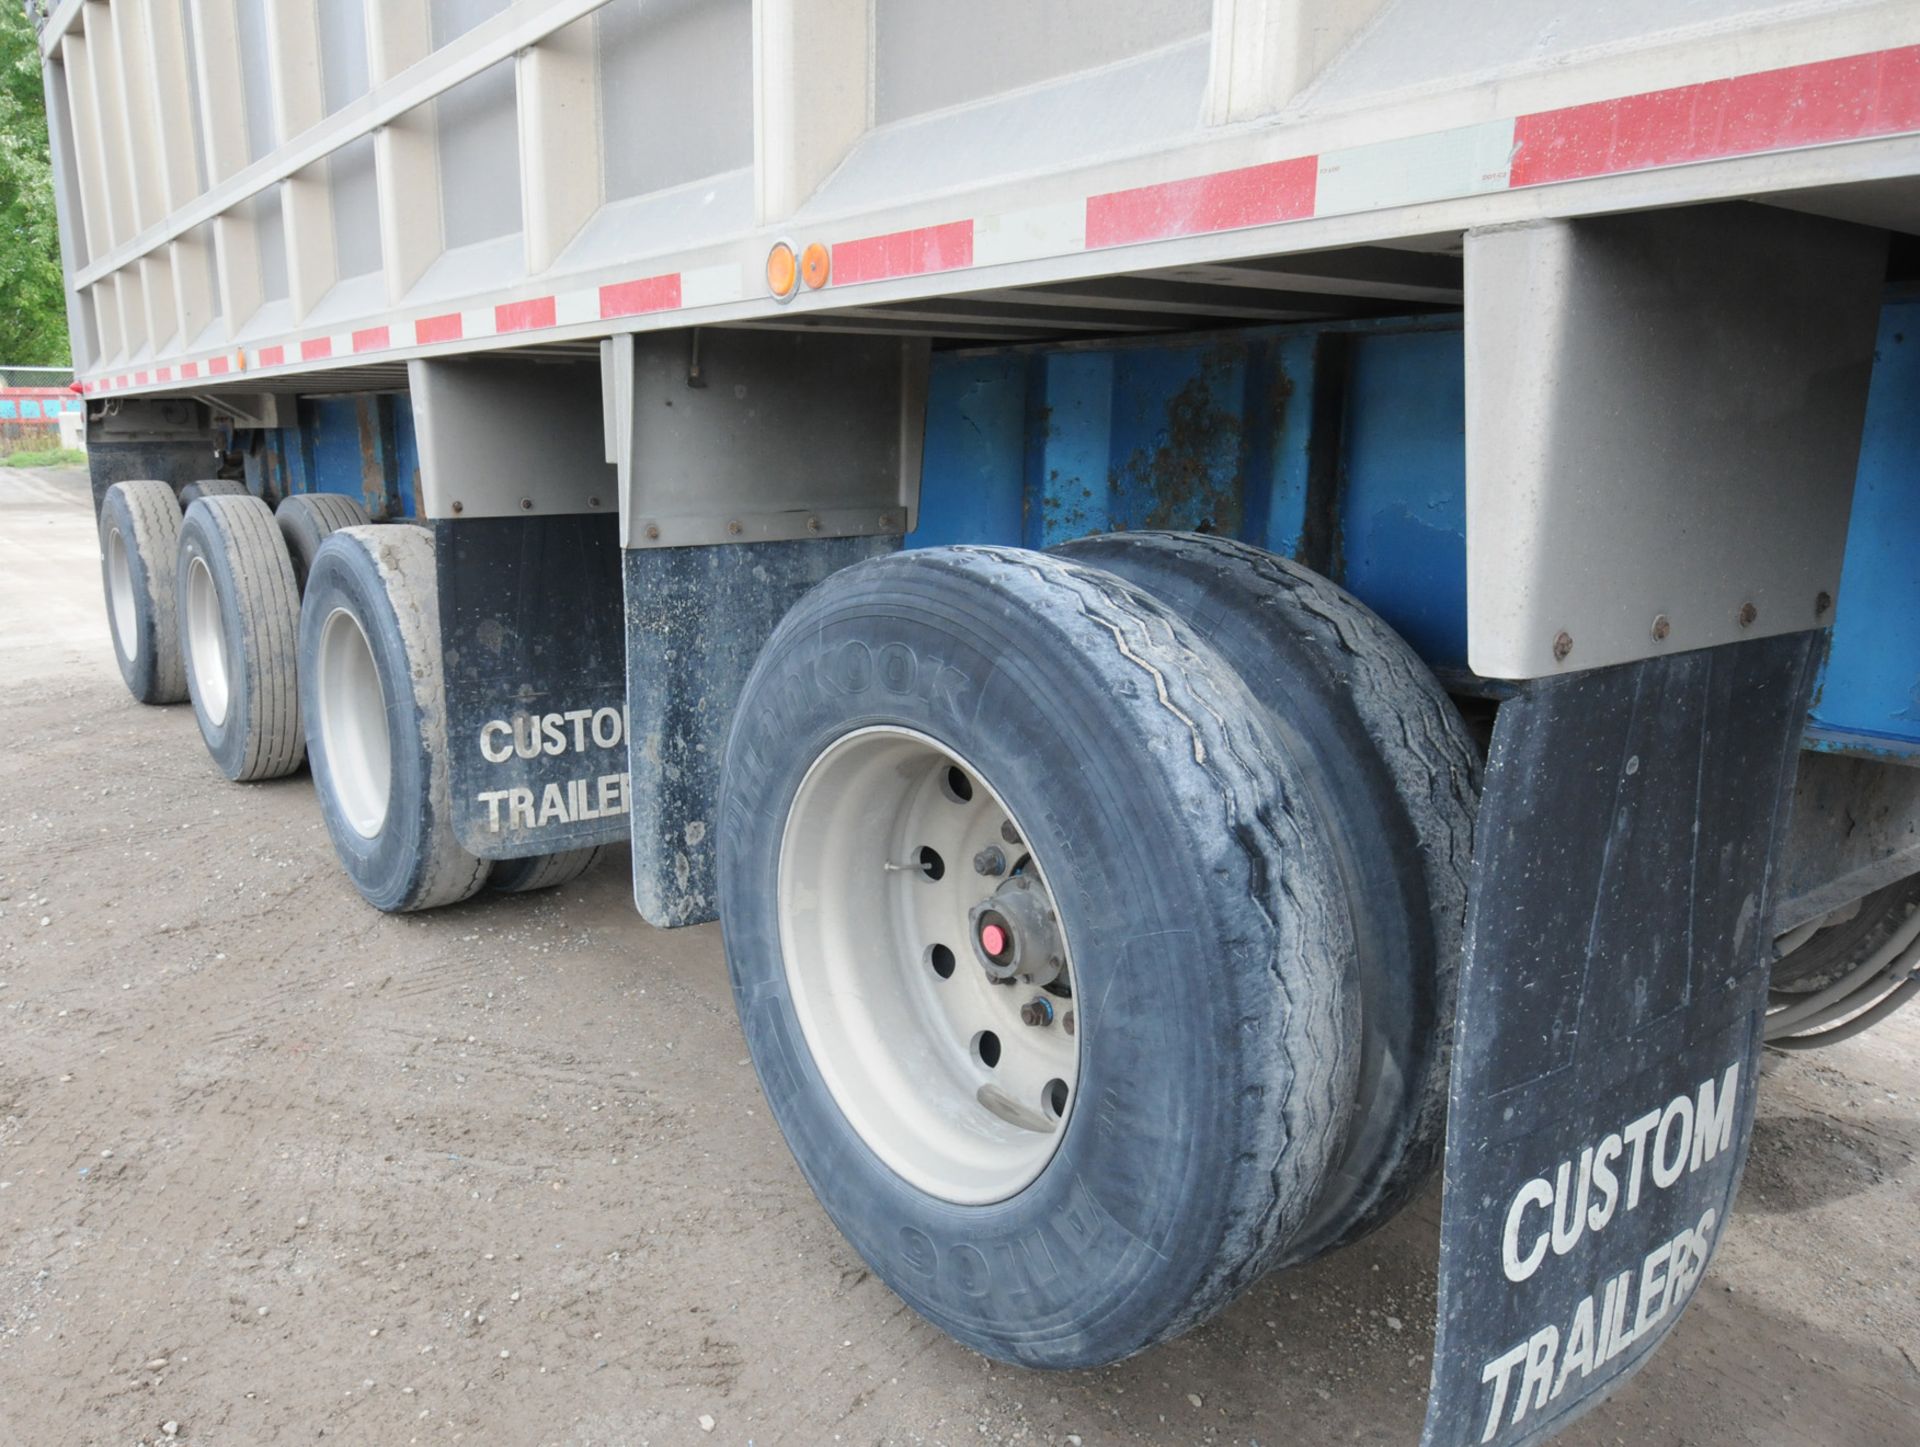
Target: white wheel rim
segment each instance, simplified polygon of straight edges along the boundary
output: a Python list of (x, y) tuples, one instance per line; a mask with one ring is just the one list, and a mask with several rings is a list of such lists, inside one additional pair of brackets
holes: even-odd
[[(1017, 876), (1032, 899), (1053, 906), (1036, 859), (1002, 834), (1003, 824), (1024, 840), (1018, 822), (979, 772), (940, 743), (915, 731), (876, 727), (850, 733), (821, 754), (801, 783), (784, 828), (777, 890), (781, 945), (790, 995), (811, 1054), (839, 1108), (867, 1146), (893, 1171), (922, 1191), (959, 1204), (982, 1204), (1008, 1198), (1036, 1179), (1058, 1148), (1077, 1094), (1081, 1027), (1072, 993), (1073, 965), (1063, 931), (1054, 941), (1065, 968), (1049, 989), (1024, 980), (994, 984), (976, 950), (972, 910)], [(1007, 873), (982, 874), (974, 862), (983, 850), (999, 850)], [(1027, 1024), (1021, 1010), (1045, 1001), (1052, 1023)]]
[(195, 698), (206, 717), (216, 726), (226, 721), (231, 691), (228, 672), (223, 622), (218, 592), (206, 561), (196, 555), (190, 565), (187, 591), (188, 643)]
[(130, 662), (138, 659), (140, 642), (133, 579), (125, 541), (119, 527), (109, 529), (107, 544), (107, 569), (110, 621), (122, 653)]
[(351, 826), (364, 838), (376, 837), (386, 820), (391, 793), (391, 747), (384, 694), (371, 646), (358, 619), (346, 609), (335, 609), (324, 622), (318, 652), (317, 696), (319, 707), (319, 729), (332, 795)]

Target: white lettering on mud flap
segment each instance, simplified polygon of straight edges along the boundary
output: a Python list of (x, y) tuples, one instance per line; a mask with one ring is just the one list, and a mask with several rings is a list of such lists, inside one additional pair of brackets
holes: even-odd
[[(1553, 1257), (1566, 1256), (1585, 1235), (1595, 1235), (1732, 1148), (1741, 1064), (1736, 1061), (1716, 1080), (1704, 1079), (1693, 1094), (1679, 1094), (1642, 1114), (1522, 1185), (1508, 1202), (1500, 1244), (1501, 1266), (1509, 1282), (1526, 1282)], [(1625, 1352), (1689, 1296), (1709, 1258), (1718, 1213), (1710, 1207), (1693, 1224), (1617, 1271), (1607, 1271), (1575, 1304), (1484, 1364), (1480, 1377), (1490, 1394), (1481, 1442), (1492, 1442), (1506, 1413), (1514, 1427), (1559, 1399), (1566, 1388)]]
[[(492, 765), (577, 754), (586, 757), (624, 750), (629, 731), (626, 708), (600, 707), (533, 714), (521, 713), (489, 720), (477, 731), (481, 756)], [(629, 811), (630, 775), (625, 769), (589, 772), (544, 785), (539, 791), (523, 785), (477, 792), (476, 801), (486, 808), (490, 832), (524, 831), (624, 815)]]

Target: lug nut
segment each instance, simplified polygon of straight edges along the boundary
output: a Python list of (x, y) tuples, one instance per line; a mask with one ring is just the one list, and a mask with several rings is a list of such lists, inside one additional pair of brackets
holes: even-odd
[(1076, 1015), (1074, 1010), (1066, 1010), (1061, 1017), (1061, 1023), (1067, 1035), (1071, 1036), (1075, 1034), (1076, 1028)]
[(1020, 836), (1009, 818), (1003, 821), (1000, 830), (1001, 837), (1007, 844), (1017, 844), (1021, 842)]
[(1021, 1009), (1021, 1020), (1028, 1026), (1046, 1026), (1052, 1023), (1054, 1016), (1053, 1006), (1045, 996), (1037, 996)]
[(973, 866), (978, 874), (985, 876), (998, 876), (1004, 874), (1006, 867), (1006, 860), (1004, 854), (998, 847), (989, 846), (980, 850), (974, 857)]

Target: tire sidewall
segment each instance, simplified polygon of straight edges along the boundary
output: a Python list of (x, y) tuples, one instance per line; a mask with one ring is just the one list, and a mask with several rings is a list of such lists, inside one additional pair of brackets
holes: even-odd
[[(238, 584), (233, 574), (229, 541), (214, 510), (197, 502), (188, 508), (181, 530), (176, 582), (176, 610), (181, 652), (196, 717), (206, 747), (221, 771), (230, 779), (238, 778), (244, 767), (254, 702), (252, 656), (238, 599)], [(224, 718), (216, 724), (200, 700), (193, 661), (189, 580), (195, 562), (205, 563), (215, 588), (229, 695)]]
[[(316, 552), (302, 602), (299, 638), (301, 708), (307, 723), (308, 756), (323, 816), (343, 866), (368, 901), (386, 912), (409, 907), (419, 890), (426, 865), (426, 842), (431, 832), (429, 767), (421, 713), (414, 690), (414, 666), (379, 568), (362, 539), (336, 533)], [(375, 836), (364, 836), (349, 821), (336, 800), (332, 763), (319, 700), (318, 645), (328, 619), (341, 609), (352, 614), (366, 635), (381, 685), (388, 730), (391, 772), (388, 812)]]
[[(1349, 895), (1364, 984), (1362, 1094), (1356, 1105), (1354, 1145), (1366, 1155), (1343, 1163), (1361, 1176), (1346, 1176), (1286, 1258), (1290, 1264), (1307, 1260), (1382, 1225), (1429, 1175), (1439, 1153), (1452, 1017), (1452, 976), (1460, 945), (1459, 931), (1443, 932), (1435, 916), (1429, 869), (1446, 867), (1443, 858), (1429, 858), (1352, 690), (1349, 664), (1322, 641), (1286, 624), (1309, 604), (1291, 592), (1267, 593), (1250, 570), (1256, 559), (1282, 571), (1292, 566), (1240, 543), (1212, 537), (1148, 533), (1104, 535), (1064, 544), (1056, 554), (1118, 572), (1200, 626), (1261, 700), (1268, 726), (1311, 763), (1305, 782), (1320, 806)], [(1365, 607), (1317, 576), (1312, 587), (1361, 614)]]
[[(155, 604), (155, 584), (172, 587), (175, 558), (157, 559), (161, 572), (156, 576), (155, 560), (147, 556), (131, 509), (123, 493), (117, 487), (105, 493), (99, 527), (102, 584), (107, 603), (110, 637), (124, 682), (137, 701), (159, 702), (162, 626)], [(137, 636), (137, 653), (129, 658), (120, 633), (113, 603), (110, 539), (117, 532), (128, 567), (133, 603), (133, 628)]]
[(297, 585), (303, 593), (319, 548), (324, 541), (307, 509), (293, 504), (295, 500), (290, 497), (276, 509), (276, 525), (286, 542)]
[(321, 493), (299, 493), (286, 496), (274, 510), (276, 526), (285, 540), (297, 588), (303, 592), (314, 560), (327, 537), (344, 526), (367, 526), (370, 522), (363, 507), (353, 504), (357, 516), (322, 519), (319, 499), (326, 499), (337, 506), (353, 502), (341, 495)]
[[(730, 739), (719, 831), (723, 929), (739, 1012), (766, 1095), (803, 1171), (833, 1219), (893, 1290), (959, 1340), (990, 1354), (1032, 1365), (1086, 1365), (1120, 1358), (1188, 1324), (1164, 1304), (1187, 1302), (1236, 1227), (1226, 1182), (1204, 1166), (1218, 1160), (1242, 1080), (1231, 1054), (1247, 971), (1207, 968), (1221, 950), (1265, 947), (1234, 936), (1241, 922), (1219, 878), (1236, 868), (1231, 842), (1193, 827), (1195, 803), (1163, 778), (1116, 778), (1114, 735), (1149, 725), (1137, 747), (1193, 747), (1151, 709), (1114, 707), (1115, 674), (1087, 666), (1040, 623), (987, 613), (977, 590), (945, 610), (883, 585), (865, 605), (825, 607), (811, 594), (777, 630), (750, 680)], [(871, 724), (909, 728), (933, 738), (976, 769), (1019, 819), (1060, 911), (1074, 961), (1080, 1044), (1079, 1085), (1058, 1150), (1037, 1179), (1008, 1200), (960, 1207), (915, 1190), (883, 1164), (846, 1121), (811, 1056), (789, 992), (778, 924), (779, 851), (787, 812), (809, 767), (838, 737)]]

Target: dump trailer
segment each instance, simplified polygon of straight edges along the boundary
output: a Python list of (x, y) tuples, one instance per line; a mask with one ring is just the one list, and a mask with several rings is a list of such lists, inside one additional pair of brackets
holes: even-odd
[(1371, 1232), (1444, 1172), (1428, 1444), (1544, 1440), (1645, 1362), (1696, 1292), (1735, 1201), (1764, 1047), (1807, 1048), (1866, 1029), (1920, 989), (1920, 54), (1913, 0), (1510, 0), (56, 0), (39, 18), (68, 296), (116, 659), (141, 702), (189, 700), (217, 771), (240, 782), (308, 769), (343, 870), (372, 907), (400, 912), (563, 883), (628, 841), (637, 911), (654, 928), (720, 921), (742, 1030), (772, 1111), (823, 1208), (880, 1278), (962, 1344), (1029, 1367), (1086, 1368), (1150, 1348), (1206, 1319), (1253, 1282)]

